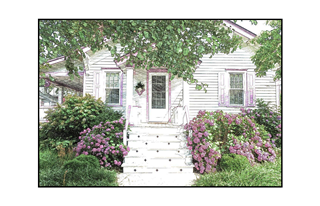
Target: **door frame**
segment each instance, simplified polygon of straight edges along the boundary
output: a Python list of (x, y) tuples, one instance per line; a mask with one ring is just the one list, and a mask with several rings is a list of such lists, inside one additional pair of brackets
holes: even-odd
[[(151, 69), (147, 71), (147, 86), (146, 91), (147, 89), (146, 100), (146, 119), (148, 123), (149, 121), (149, 111), (150, 113), (149, 106), (149, 73), (164, 73), (168, 74), (168, 79), (169, 79), (168, 84), (168, 118), (167, 122), (168, 121), (170, 116), (171, 102), (171, 73), (169, 73), (169, 75), (167, 69)], [(151, 121), (154, 122), (156, 121)]]

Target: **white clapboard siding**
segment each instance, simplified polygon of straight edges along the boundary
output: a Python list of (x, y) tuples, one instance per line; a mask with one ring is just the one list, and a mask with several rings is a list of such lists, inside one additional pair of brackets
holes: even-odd
[[(247, 69), (247, 72), (254, 72), (255, 66), (251, 60), (252, 53), (248, 52), (244, 50), (238, 50), (233, 53), (228, 55), (224, 54), (218, 54), (214, 55), (210, 60), (209, 55), (205, 55), (202, 59), (202, 63), (196, 71), (194, 75), (195, 79), (201, 82), (208, 84), (207, 93), (202, 90), (199, 91), (195, 89), (195, 84), (189, 85), (189, 106), (190, 118), (194, 117), (198, 114), (199, 110), (204, 110), (211, 111), (222, 110), (226, 112), (233, 113), (239, 113), (241, 108), (227, 107), (223, 106), (219, 106), (219, 101), (218, 80), (220, 72), (225, 72), (225, 69)], [(255, 77), (255, 90), (256, 98), (260, 98), (266, 101), (270, 102), (271, 106), (276, 104), (276, 92), (275, 83), (273, 80), (274, 72), (267, 72), (267, 76), (259, 78), (260, 77)]]

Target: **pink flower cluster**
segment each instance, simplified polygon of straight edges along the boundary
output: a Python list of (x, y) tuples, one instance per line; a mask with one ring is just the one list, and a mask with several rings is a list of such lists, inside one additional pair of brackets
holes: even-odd
[(81, 154), (90, 155), (95, 155), (99, 160), (101, 166), (108, 167), (112, 167), (112, 165), (121, 166), (121, 162), (126, 155), (127, 155), (131, 148), (124, 146), (121, 139), (123, 138), (124, 119), (122, 117), (120, 120), (116, 120), (112, 122), (107, 122), (103, 124), (102, 122), (98, 125), (93, 126), (92, 129), (88, 128), (81, 132), (79, 137), (80, 141), (77, 146), (74, 150), (76, 151), (76, 156)]
[(199, 111), (197, 117), (190, 121), (190, 123), (185, 125), (185, 130), (192, 130), (192, 134), (187, 139), (187, 146), (191, 153), (193, 158), (195, 162), (195, 168), (202, 173), (207, 172), (205, 173), (215, 172), (216, 170), (215, 166), (217, 165), (217, 161), (221, 158), (221, 154), (208, 146), (211, 144), (205, 140), (210, 135), (206, 128), (214, 125), (214, 121), (206, 118), (200, 118), (206, 115), (206, 111)]
[[(247, 157), (247, 158), (252, 165), (254, 165), (257, 159), (258, 162), (265, 161), (275, 162), (276, 155), (270, 143), (270, 139), (267, 139), (266, 143), (264, 144), (262, 143), (262, 139), (258, 136), (256, 136), (252, 138), (247, 142), (243, 143), (243, 144), (236, 139), (232, 137), (234, 145), (235, 146), (230, 146), (229, 149), (230, 153), (232, 153), (240, 155)], [(254, 148), (258, 148), (259, 149), (254, 149)]]

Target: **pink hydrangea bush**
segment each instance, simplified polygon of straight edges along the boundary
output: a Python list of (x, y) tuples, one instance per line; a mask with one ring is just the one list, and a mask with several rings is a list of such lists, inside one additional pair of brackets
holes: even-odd
[(282, 114), (277, 111), (272, 110), (268, 105), (267, 103), (263, 103), (265, 102), (261, 100), (259, 101), (258, 102), (258, 109), (253, 110), (241, 108), (241, 115), (244, 116), (248, 116), (255, 120), (258, 124), (263, 125), (265, 129), (270, 135), (271, 141), (273, 145), (277, 145), (277, 147), (281, 147), (281, 115)]
[(102, 121), (99, 125), (95, 125), (92, 129), (88, 128), (81, 132), (80, 133), (78, 145), (74, 149), (76, 152), (76, 156), (81, 154), (88, 155), (93, 155), (98, 157), (101, 166), (108, 167), (121, 166), (124, 158), (130, 150), (130, 148), (124, 145), (122, 140), (123, 138), (123, 130), (125, 123), (125, 119), (121, 118), (112, 122), (105, 122), (103, 125)]
[[(253, 164), (257, 161), (274, 161), (275, 156), (272, 144), (270, 142), (270, 135), (264, 130), (263, 126), (257, 124), (254, 119), (248, 116), (244, 116), (237, 114), (229, 114), (219, 110), (214, 112), (199, 111), (198, 115), (183, 127), (187, 130), (187, 143), (188, 147), (192, 152), (193, 158), (195, 163), (196, 169), (203, 173), (204, 171), (211, 172), (216, 170), (212, 168), (217, 164), (218, 159), (220, 159), (222, 154), (231, 153), (239, 154), (247, 157), (249, 161)], [(215, 162), (211, 161), (214, 156)]]

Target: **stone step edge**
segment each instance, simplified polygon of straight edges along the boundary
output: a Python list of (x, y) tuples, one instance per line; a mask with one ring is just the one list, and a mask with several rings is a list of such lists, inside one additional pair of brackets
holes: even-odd
[(147, 164), (146, 163), (140, 164), (134, 164), (124, 163), (120, 166), (123, 167), (138, 167), (149, 168), (153, 168), (157, 167), (158, 168), (169, 168), (186, 167), (193, 167), (195, 166), (191, 163), (192, 164), (178, 165), (163, 165)]
[(178, 160), (182, 159), (183, 160), (188, 159), (192, 159), (192, 156), (188, 154), (186, 155), (174, 154), (176, 155), (168, 156), (163, 156), (157, 155), (159, 156), (153, 156), (139, 155), (141, 156), (134, 155), (130, 156), (128, 155), (124, 158), (127, 159), (131, 159), (129, 160), (136, 159), (141, 159), (156, 160), (160, 160), (158, 159), (162, 160), (171, 159)]
[(129, 144), (130, 150), (130, 152), (134, 150), (148, 151), (153, 150), (175, 150), (180, 149), (178, 150), (189, 149), (185, 146), (177, 148), (166, 148), (154, 147), (150, 148), (142, 147), (131, 147)]
[(166, 143), (171, 142), (169, 143), (173, 142), (171, 143), (187, 142), (186, 138), (185, 140), (174, 139), (172, 140), (157, 139), (153, 140), (154, 139), (149, 140), (151, 139), (127, 139), (128, 142), (137, 142), (141, 141), (146, 142), (157, 142), (155, 143), (164, 142)]

